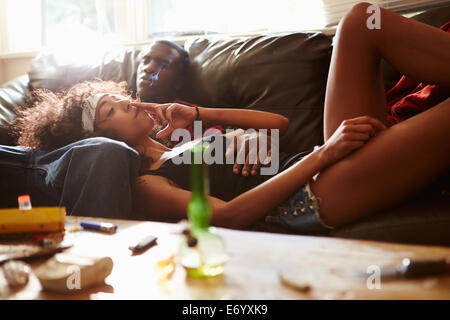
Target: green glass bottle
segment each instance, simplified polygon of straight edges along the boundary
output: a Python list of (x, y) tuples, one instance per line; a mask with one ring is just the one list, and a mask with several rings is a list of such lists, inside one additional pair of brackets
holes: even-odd
[(181, 263), (185, 268), (189, 276), (198, 278), (201, 277), (213, 277), (221, 274), (224, 270), (224, 265), (228, 258), (223, 239), (217, 233), (216, 229), (210, 225), (212, 210), (208, 199), (209, 191), (209, 187), (208, 166), (204, 163), (203, 158), (204, 151), (207, 149), (207, 145), (200, 144), (191, 149), (191, 185), (192, 197), (187, 209), (188, 217), (190, 225), (190, 229), (184, 232), (185, 236), (181, 242), (179, 255)]
[(203, 159), (203, 154), (206, 147), (200, 144), (191, 149), (191, 185), (192, 197), (187, 209), (189, 221), (190, 221), (193, 234), (194, 234), (200, 231), (207, 231), (210, 225), (211, 213), (211, 207), (208, 199), (209, 191), (209, 183), (208, 168)]

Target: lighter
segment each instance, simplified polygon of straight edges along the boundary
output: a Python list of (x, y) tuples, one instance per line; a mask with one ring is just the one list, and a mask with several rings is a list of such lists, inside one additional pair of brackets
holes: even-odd
[(111, 223), (102, 222), (90, 221), (83, 221), (79, 224), (85, 229), (99, 231), (107, 232), (108, 233), (112, 233), (116, 232), (117, 228), (117, 226)]

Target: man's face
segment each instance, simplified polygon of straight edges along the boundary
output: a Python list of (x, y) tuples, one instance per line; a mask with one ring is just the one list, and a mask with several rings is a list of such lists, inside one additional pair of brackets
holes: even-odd
[(138, 67), (137, 74), (137, 92), (140, 96), (141, 100), (147, 102), (156, 102), (160, 103), (169, 102), (176, 98), (176, 92), (183, 86), (183, 76), (180, 69), (181, 57), (177, 50), (163, 43), (155, 42), (144, 55)]

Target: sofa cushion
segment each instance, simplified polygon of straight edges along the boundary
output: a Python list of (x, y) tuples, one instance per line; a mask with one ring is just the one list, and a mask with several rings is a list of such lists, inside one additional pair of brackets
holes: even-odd
[(412, 198), (400, 204), (396, 207), (384, 210), (376, 214), (358, 220), (352, 223), (333, 230), (329, 234), (330, 236), (382, 241), (393, 241), (403, 243), (437, 245), (443, 245), (450, 246), (450, 171), (435, 182), (417, 194)]
[[(327, 235), (335, 237), (382, 241), (413, 244), (436, 245), (450, 246), (450, 215), (449, 211), (450, 205), (450, 195), (445, 199), (436, 200), (433, 198), (421, 201), (413, 201), (366, 218), (354, 222), (338, 229), (332, 231)], [(437, 201), (432, 204), (431, 201)]]
[(281, 150), (288, 152), (301, 152), (321, 143), (323, 138), (322, 125), (325, 88), (331, 53), (331, 39), (321, 33), (292, 33), (281, 35), (269, 35), (239, 38), (223, 37), (218, 39), (210, 38), (197, 38), (186, 43), (185, 48), (189, 52), (190, 64), (189, 81), (183, 99), (205, 106), (246, 108), (274, 112), (288, 117), (291, 122), (287, 133), (281, 140)]

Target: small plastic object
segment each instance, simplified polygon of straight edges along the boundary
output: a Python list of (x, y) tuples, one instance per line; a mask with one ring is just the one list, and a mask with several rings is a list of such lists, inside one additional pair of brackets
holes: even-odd
[(10, 287), (14, 288), (28, 284), (29, 276), (31, 272), (31, 267), (25, 263), (20, 261), (16, 261), (12, 260), (5, 263), (2, 268), (3, 269), (3, 273)]
[(88, 221), (81, 221), (80, 226), (84, 229), (98, 231), (109, 233), (115, 233), (117, 230), (117, 226), (111, 223), (106, 222)]
[(41, 247), (48, 247), (57, 245), (57, 242), (53, 239), (47, 238), (43, 238), (38, 241), (38, 245)]
[(19, 210), (30, 210), (32, 209), (31, 200), (30, 196), (28, 195), (22, 195), (18, 197)]

